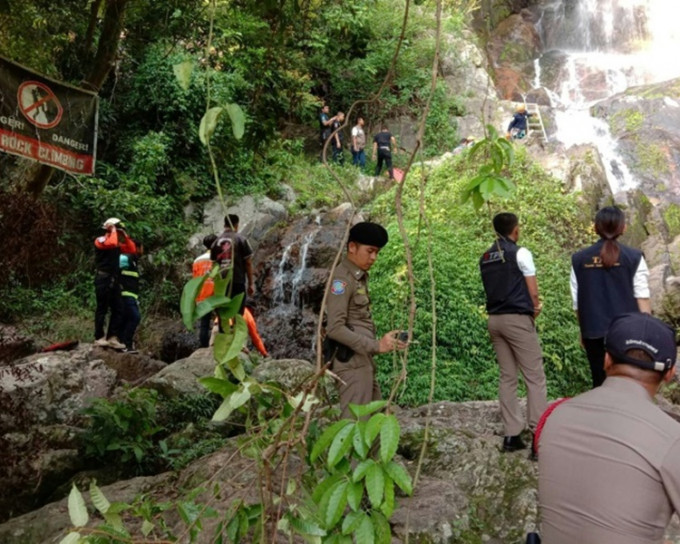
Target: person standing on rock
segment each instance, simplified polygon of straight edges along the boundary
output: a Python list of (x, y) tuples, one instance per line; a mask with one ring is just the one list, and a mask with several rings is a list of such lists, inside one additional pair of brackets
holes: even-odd
[(604, 344), (604, 336), (613, 318), (619, 314), (637, 311), (651, 313), (650, 295), (648, 279), (649, 272), (642, 252), (619, 243), (618, 238), (626, 231), (625, 216), (623, 211), (616, 207), (610, 206), (601, 209), (596, 215), (594, 229), (601, 239), (591, 246), (572, 255), (572, 266), (570, 280), (573, 305), (580, 327), (581, 343), (585, 350), (590, 365), (593, 387), (599, 387), (605, 379), (604, 362), (605, 353)]
[(542, 310), (532, 253), (527, 249), (516, 244), (519, 238), (519, 224), (517, 216), (512, 213), (499, 213), (492, 219), (497, 239), (481, 257), (479, 266), (486, 297), (486, 307), (488, 314), (488, 328), (500, 369), (499, 398), (504, 434), (503, 451), (515, 451), (526, 447), (520, 436), (526, 425), (517, 398), (518, 371), (522, 373), (527, 389), (527, 416), (529, 429), (534, 432), (537, 424), (547, 405), (546, 381), (543, 366), (542, 352), (534, 322)]
[(372, 160), (375, 161), (377, 156), (377, 162), (374, 176), (379, 176), (384, 162), (388, 171), (390, 179), (394, 179), (394, 175), (392, 163), (392, 150), (393, 148), (396, 154), (397, 148), (396, 140), (389, 131), (386, 125), (382, 125), (379, 133), (374, 136), (373, 143)]
[[(103, 223), (102, 227), (107, 233), (94, 239), (95, 253), (95, 266), (96, 270), (94, 283), (96, 299), (95, 322), (95, 345), (103, 347), (111, 347), (115, 349), (124, 349), (125, 345), (119, 341), (117, 336), (121, 325), (123, 311), (119, 278), (120, 274), (120, 253), (135, 253), (136, 249), (134, 242), (127, 235), (120, 219), (113, 217), (108, 219)], [(106, 317), (110, 310), (110, 316), (108, 328), (106, 335), (104, 328)]]
[(362, 117), (357, 117), (357, 124), (352, 129), (351, 136), (352, 134), (352, 143), (351, 150), (353, 159), (351, 163), (355, 166), (359, 166), (362, 172), (365, 167), (366, 160), (365, 153), (366, 136), (363, 129), (364, 121)]
[(134, 346), (134, 336), (137, 328), (141, 320), (141, 316), (139, 304), (139, 276), (138, 259), (143, 253), (143, 244), (137, 240), (133, 240), (135, 247), (135, 253), (121, 252), (120, 259), (120, 273), (121, 295), (123, 310), (123, 316), (119, 336), (120, 341), (125, 345), (123, 352), (131, 354), (138, 353)]
[(539, 500), (542, 524), (541, 532), (546, 544), (649, 544), (666, 542), (664, 532), (674, 512), (680, 512), (680, 424), (657, 406), (654, 398), (661, 386), (673, 378), (677, 356), (674, 329), (648, 314), (636, 312), (615, 317), (606, 333), (605, 380), (603, 385), (561, 403), (546, 420), (538, 440)]
[(406, 348), (407, 343), (397, 339), (398, 330), (390, 331), (378, 340), (376, 336), (376, 330), (371, 314), (368, 286), (368, 272), (377, 258), (379, 252), (388, 242), (388, 232), (378, 223), (362, 222), (353, 226), (349, 233), (346, 257), (338, 266), (334, 274), (327, 303), (327, 318), (326, 335), (333, 343), (332, 370), (343, 381), (339, 386), (340, 405), (343, 417), (350, 417), (349, 404), (366, 404), (382, 397), (376, 379), (373, 355)]
[(211, 248), (211, 260), (217, 262), (220, 266), (222, 277), (226, 277), (230, 269), (234, 270), (232, 280), (229, 285), (226, 295), (233, 298), (240, 294), (244, 294), (238, 313), (243, 315), (247, 296), (253, 296), (255, 291), (254, 276), (252, 264), (253, 251), (247, 239), (238, 233), (239, 215), (230, 214), (225, 217), (225, 230), (215, 241)]

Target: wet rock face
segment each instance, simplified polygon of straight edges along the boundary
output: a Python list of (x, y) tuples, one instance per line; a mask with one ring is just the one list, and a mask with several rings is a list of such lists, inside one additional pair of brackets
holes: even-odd
[(490, 36), (487, 46), (487, 52), (495, 73), (496, 86), (501, 98), (505, 99), (522, 100), (522, 92), (532, 87), (531, 80), (534, 75), (533, 59), (539, 56), (541, 49), (540, 37), (531, 19), (518, 14), (514, 14), (502, 21)]
[(334, 210), (296, 220), (281, 232), (275, 233), (263, 240), (254, 258), (258, 289), (253, 301), (259, 332), (272, 358), (294, 357), (300, 359), (315, 360), (314, 345), (319, 314), (329, 270), (335, 258), (346, 227), (346, 210), (343, 205)]
[(640, 183), (640, 187), (647, 196), (680, 204), (680, 174), (678, 167), (680, 163), (680, 78), (659, 84), (632, 88), (596, 104), (591, 110), (592, 114), (607, 121), (625, 162)]

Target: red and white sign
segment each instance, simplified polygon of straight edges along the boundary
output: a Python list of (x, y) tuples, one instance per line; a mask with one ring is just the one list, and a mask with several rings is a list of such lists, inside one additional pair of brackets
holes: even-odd
[(37, 74), (22, 66), (0, 57), (0, 151), (31, 159), (76, 174), (93, 174), (96, 158), (98, 99), (96, 94)]

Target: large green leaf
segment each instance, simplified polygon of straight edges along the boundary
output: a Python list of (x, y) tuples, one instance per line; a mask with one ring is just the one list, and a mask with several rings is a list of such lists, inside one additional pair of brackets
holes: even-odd
[(195, 308), (195, 319), (197, 320), (221, 307), (229, 305), (232, 301), (231, 299), (223, 295), (213, 295), (201, 301)]
[(365, 484), (369, 499), (374, 508), (378, 508), (382, 502), (383, 498), (385, 481), (382, 466), (375, 464), (367, 469), (366, 475)]
[(231, 120), (233, 136), (238, 140), (239, 140), (243, 137), (245, 129), (245, 115), (243, 111), (239, 105), (234, 103), (226, 104), (226, 110)]
[(216, 129), (218, 119), (223, 111), (223, 107), (213, 107), (207, 111), (201, 120), (199, 127), (199, 137), (201, 142), (205, 145), (209, 145), (210, 140)]
[(80, 541), (81, 537), (80, 533), (76, 532), (70, 532), (57, 544), (78, 544)]
[(380, 410), (387, 405), (387, 401), (383, 400), (377, 400), (371, 402), (367, 404), (360, 405), (351, 403), (349, 405), (349, 409), (354, 416), (358, 418), (364, 417)]
[(392, 460), (397, 450), (400, 433), (400, 427), (395, 415), (390, 415), (385, 418), (380, 430), (380, 456), (383, 463), (387, 463)]
[(239, 314), (239, 310), (244, 296), (243, 292), (231, 298), (230, 302), (220, 307), (216, 310), (219, 315), (221, 320), (226, 323), (235, 316)]
[(411, 477), (403, 467), (393, 461), (392, 461), (385, 465), (385, 470), (390, 477), (398, 486), (402, 491), (408, 495), (411, 495), (413, 490)]
[(240, 385), (237, 391), (236, 391), (227, 397), (215, 413), (212, 418), (213, 421), (224, 421), (233, 411), (242, 406), (251, 398), (250, 383), (246, 382)]
[(372, 518), (375, 534), (375, 540), (376, 544), (390, 544), (392, 539), (391, 531), (389, 523), (385, 516), (376, 510), (371, 513), (371, 520)]
[(479, 210), (483, 205), (485, 201), (484, 200), (480, 192), (476, 191), (475, 190), (472, 194), (472, 198), (473, 204), (476, 210)]
[(334, 487), (330, 495), (327, 508), (324, 514), (324, 520), (326, 528), (329, 529), (333, 528), (340, 520), (347, 504), (347, 490), (348, 482), (345, 480), (339, 482), (336, 487)]
[(374, 544), (375, 540), (375, 535), (373, 523), (369, 516), (365, 516), (361, 521), (355, 532), (356, 542), (362, 544)]
[(212, 393), (215, 393), (225, 398), (237, 390), (237, 385), (225, 379), (221, 379), (214, 377), (204, 377), (197, 380)]
[(323, 479), (316, 487), (312, 493), (312, 497), (313, 501), (320, 504), (323, 498), (326, 494), (328, 490), (345, 477), (344, 474), (337, 473)]
[(223, 364), (227, 364), (231, 360), (238, 356), (245, 344), (248, 334), (247, 325), (242, 316), (237, 314), (232, 318), (233, 322), (231, 326), (223, 319), (221, 319), (222, 327), (224, 331), (216, 336), (214, 346), (214, 354), (217, 361)]
[(345, 517), (342, 524), (342, 535), (348, 535), (355, 531), (363, 519), (367, 515), (362, 511), (360, 512), (349, 512)]
[(90, 496), (95, 507), (102, 514), (106, 514), (111, 506), (110, 502), (106, 498), (102, 492), (96, 484), (95, 480), (91, 480), (89, 490)]
[(350, 482), (347, 489), (347, 499), (349, 505), (355, 512), (359, 510), (361, 504), (361, 500), (363, 496), (364, 485), (360, 482)]
[(196, 304), (195, 300), (199, 293), (206, 278), (204, 275), (199, 277), (193, 278), (185, 284), (182, 293), (180, 303), (180, 309), (183, 322), (187, 329), (192, 330), (196, 319), (195, 312)]
[(348, 453), (352, 445), (352, 436), (355, 426), (351, 424), (340, 430), (334, 438), (329, 449), (327, 461), (327, 467), (332, 468), (339, 463), (342, 458)]
[(313, 463), (319, 456), (330, 444), (339, 431), (345, 427), (351, 424), (350, 420), (345, 419), (338, 421), (327, 428), (324, 431), (314, 444), (310, 455), (310, 459)]
[(366, 473), (371, 466), (375, 465), (375, 461), (372, 459), (368, 459), (361, 462), (355, 468), (351, 479), (355, 482), (359, 482), (365, 477)]
[(355, 426), (355, 430), (353, 434), (352, 442), (354, 449), (356, 453), (361, 459), (365, 459), (369, 451), (369, 449), (365, 442), (364, 435), (366, 424), (364, 421), (359, 421)]
[(381, 512), (389, 519), (394, 511), (395, 503), (394, 484), (392, 478), (388, 476), (385, 476), (384, 495), (383, 503), (380, 508)]
[(191, 80), (191, 76), (194, 66), (194, 61), (188, 60), (183, 62), (173, 65), (173, 71), (178, 83), (183, 90), (187, 91), (190, 85)]
[(83, 527), (88, 523), (89, 517), (85, 503), (82, 495), (74, 483), (68, 499), (68, 511), (71, 522), (74, 527)]
[(378, 435), (381, 427), (386, 417), (386, 415), (382, 413), (378, 413), (373, 415), (366, 424), (366, 427), (364, 433), (364, 437), (366, 444), (369, 448), (372, 446), (373, 442)]

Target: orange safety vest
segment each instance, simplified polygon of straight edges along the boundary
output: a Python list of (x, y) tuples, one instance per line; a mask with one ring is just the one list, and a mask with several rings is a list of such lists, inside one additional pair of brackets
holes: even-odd
[[(206, 275), (212, 270), (213, 262), (210, 258), (210, 251), (208, 251), (201, 255), (194, 260), (192, 267), (192, 275), (194, 278)], [(203, 284), (201, 290), (196, 298), (196, 302), (198, 303), (214, 294), (214, 282), (212, 278), (207, 278)]]

